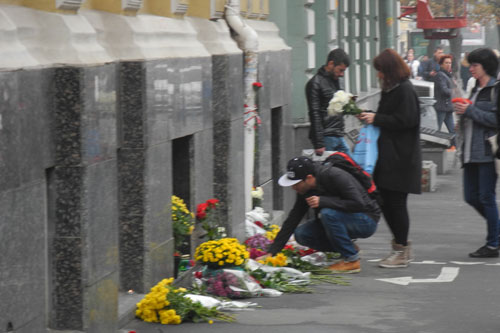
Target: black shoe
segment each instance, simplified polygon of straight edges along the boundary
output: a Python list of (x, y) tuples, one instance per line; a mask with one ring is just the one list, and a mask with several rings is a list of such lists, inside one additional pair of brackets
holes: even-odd
[(469, 254), (470, 257), (475, 258), (495, 258), (499, 257), (499, 250), (497, 249), (491, 249), (485, 245), (474, 252), (470, 253)]

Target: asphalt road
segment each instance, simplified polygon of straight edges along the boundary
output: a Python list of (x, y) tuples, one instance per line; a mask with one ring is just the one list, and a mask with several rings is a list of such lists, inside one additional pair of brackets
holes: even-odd
[[(391, 237), (383, 219), (376, 234), (368, 239), (357, 241), (362, 250), (362, 272), (351, 276), (351, 286), (340, 286), (324, 284), (316, 286), (313, 294), (285, 294), (277, 298), (257, 298), (250, 300), (258, 303), (262, 308), (236, 313), (237, 321), (233, 323), (196, 324), (186, 323), (177, 326), (150, 324), (135, 320), (126, 325), (120, 332), (134, 330), (138, 333), (183, 332), (227, 332), (250, 333), (267, 332), (278, 333), (309, 332), (319, 333), (323, 332), (348, 333), (360, 332), (409, 333), (470, 333), (474, 332), (489, 333), (500, 333), (500, 258), (477, 260), (469, 258), (468, 254), (483, 245), (486, 233), (486, 223), (462, 200), (461, 169), (452, 169), (445, 175), (438, 175), (438, 191), (409, 196), (409, 203), (411, 221), (410, 238), (413, 242), (415, 261), (406, 269), (385, 269), (377, 267), (376, 260), (388, 254)], [(393, 279), (383, 281), (378, 279)]]

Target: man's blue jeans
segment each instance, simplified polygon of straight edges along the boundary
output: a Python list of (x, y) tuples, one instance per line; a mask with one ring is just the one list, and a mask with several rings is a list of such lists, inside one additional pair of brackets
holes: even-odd
[(500, 225), (499, 224), (499, 215), (496, 200), (495, 190), (497, 178), (494, 161), (487, 163), (466, 163), (464, 166), (463, 180), (464, 192), (464, 198), (467, 203), (476, 209), (477, 212), (486, 219), (487, 225), (487, 245), (493, 247), (498, 247), (498, 241)]
[(352, 239), (363, 238), (367, 238), (374, 234), (377, 227), (377, 223), (364, 213), (348, 213), (328, 208), (322, 208), (320, 214), (320, 220), (311, 219), (297, 228), (294, 233), (296, 241), (300, 244), (322, 252), (339, 252), (346, 261), (354, 261), (359, 259), (359, 255), (355, 249)]
[(351, 153), (350, 149), (345, 140), (344, 137), (329, 136), (325, 136), (324, 139), (325, 150), (328, 151), (336, 151), (343, 152), (349, 155), (351, 154)]

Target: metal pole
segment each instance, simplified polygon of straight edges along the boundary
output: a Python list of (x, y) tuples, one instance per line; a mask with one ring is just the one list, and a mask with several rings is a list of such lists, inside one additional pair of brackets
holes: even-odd
[(395, 48), (394, 37), (394, 27), (396, 23), (396, 19), (394, 9), (394, 0), (379, 0), (380, 26), (380, 49), (381, 51), (387, 48)]

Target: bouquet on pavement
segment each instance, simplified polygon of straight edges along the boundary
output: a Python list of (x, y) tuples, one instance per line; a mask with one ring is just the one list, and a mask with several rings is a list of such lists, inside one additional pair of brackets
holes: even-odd
[(348, 93), (342, 90), (338, 90), (334, 95), (332, 99), (331, 99), (327, 108), (328, 115), (333, 116), (341, 114), (350, 115), (355, 115), (359, 114), (364, 111), (358, 107), (355, 102), (356, 96), (350, 93)]

